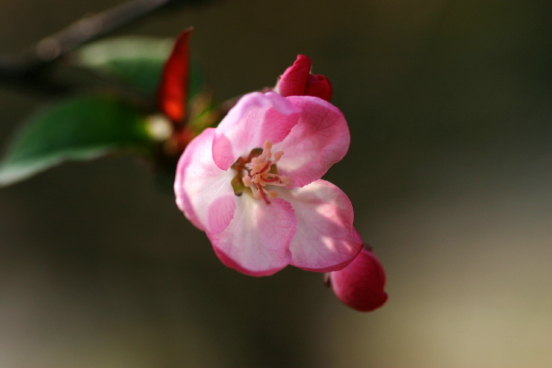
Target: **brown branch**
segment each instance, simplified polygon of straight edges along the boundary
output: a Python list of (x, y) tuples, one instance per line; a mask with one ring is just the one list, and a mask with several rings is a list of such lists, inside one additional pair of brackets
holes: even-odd
[(161, 9), (171, 5), (190, 5), (202, 2), (202, 0), (130, 0), (120, 5), (97, 14), (86, 17), (74, 23), (62, 30), (50, 36), (43, 39), (31, 47), (22, 56), (17, 58), (0, 55), (0, 82), (9, 86), (54, 94), (64, 93), (71, 90), (75, 87), (52, 80), (46, 73), (48, 67), (68, 53), (85, 44), (105, 36), (123, 27), (152, 14)]
[(172, 1), (170, 0), (132, 0), (100, 13), (86, 17), (72, 24), (66, 28), (40, 41), (30, 49), (28, 56), (42, 62), (51, 62), (80, 46), (99, 38), (154, 12)]

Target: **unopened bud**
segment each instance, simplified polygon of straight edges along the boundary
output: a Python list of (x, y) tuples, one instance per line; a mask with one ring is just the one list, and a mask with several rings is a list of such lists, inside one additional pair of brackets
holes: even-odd
[(292, 96), (303, 96), (305, 95), (318, 97), (330, 102), (332, 95), (332, 87), (328, 79), (322, 75), (314, 75), (310, 73), (312, 62), (306, 55), (298, 55), (293, 65), (287, 68), (283, 74), (279, 78), (276, 86), (274, 90), (278, 93), (285, 97)]
[(323, 99), (327, 101), (331, 101), (333, 91), (332, 87), (329, 81), (326, 76), (320, 75), (316, 75), (310, 74), (306, 84), (305, 95), (311, 96), (315, 96)]
[(342, 270), (330, 272), (326, 278), (338, 299), (348, 306), (356, 310), (364, 312), (372, 311), (384, 305), (388, 298), (384, 290), (386, 279), (384, 270), (380, 262), (371, 251), (365, 247), (351, 263)]

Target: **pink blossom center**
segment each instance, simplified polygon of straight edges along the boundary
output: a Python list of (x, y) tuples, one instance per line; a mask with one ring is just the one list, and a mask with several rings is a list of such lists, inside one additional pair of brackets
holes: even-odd
[(268, 187), (273, 186), (286, 186), (290, 185), (290, 181), (289, 177), (278, 174), (277, 163), (283, 155), (284, 151), (278, 151), (272, 154), (272, 142), (268, 140), (264, 143), (263, 148), (254, 148), (247, 157), (239, 157), (231, 168), (236, 171), (236, 175), (232, 181), (235, 194), (239, 196), (243, 194), (243, 192), (247, 192), (257, 199), (263, 199), (265, 203), (270, 204), (270, 199), (278, 197), (278, 192)]

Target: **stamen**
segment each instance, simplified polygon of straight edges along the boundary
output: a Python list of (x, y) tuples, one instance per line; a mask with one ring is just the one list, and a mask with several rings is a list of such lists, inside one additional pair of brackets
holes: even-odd
[(275, 186), (289, 186), (291, 182), (288, 176), (279, 176), (276, 163), (280, 160), (284, 153), (283, 151), (271, 152), (273, 146), (272, 141), (268, 140), (263, 144), (263, 148), (257, 148), (251, 151), (248, 157), (241, 157), (232, 165), (232, 169), (238, 171), (234, 180), (241, 181), (246, 188), (249, 188), (251, 193), (255, 199), (263, 199), (265, 203), (270, 204), (269, 199), (278, 198), (278, 192), (274, 190), (267, 190), (266, 185)]
[(261, 199), (261, 197), (259, 193), (259, 191), (256, 185), (253, 185), (249, 188), (251, 188), (253, 196), (256, 199)]
[(246, 174), (242, 179), (243, 184), (247, 187), (251, 187), (252, 184), (251, 177), (250, 177)]
[(270, 204), (270, 202), (267, 198), (264, 191), (262, 186), (257, 186), (260, 194), (262, 198), (265, 202), (266, 204)]
[(262, 169), (259, 170), (252, 175), (260, 174), (267, 170), (271, 165), (271, 162), (270, 161), (266, 163), (262, 168)]
[(269, 140), (268, 140), (264, 143), (263, 148), (264, 146), (264, 152), (263, 152), (265, 156), (269, 159), (270, 159), (272, 155), (271, 150), (272, 146), (272, 142)]

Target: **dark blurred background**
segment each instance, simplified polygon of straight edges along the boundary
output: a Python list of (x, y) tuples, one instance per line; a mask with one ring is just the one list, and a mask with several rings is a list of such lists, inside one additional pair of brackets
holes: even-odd
[[(314, 60), (314, 72), (328, 76), (334, 85), (334, 104), (341, 108), (350, 123), (352, 141), (349, 155), (325, 176), (348, 193), (355, 207), (356, 226), (386, 267), (390, 300), (382, 309), (366, 315), (344, 308), (322, 284), (322, 275), (289, 268), (269, 278), (250, 278), (224, 267), (215, 256), (205, 235), (189, 224), (175, 206), (173, 196), (157, 191), (150, 168), (130, 157), (111, 157), (85, 164), (70, 163), (0, 191), (0, 367), (12, 368), (121, 367), (144, 368), (170, 367), (463, 368), (552, 367), (552, 5), (551, 1), (342, 0), (225, 0), (158, 14), (117, 33), (175, 37), (184, 27), (196, 26), (191, 48), (201, 59), (219, 101), (269, 85), (302, 52)], [(115, 6), (117, 0), (22, 0), (0, 2), (0, 52), (14, 54), (85, 15)], [(0, 87), (0, 144), (4, 144), (16, 125), (49, 99)]]

